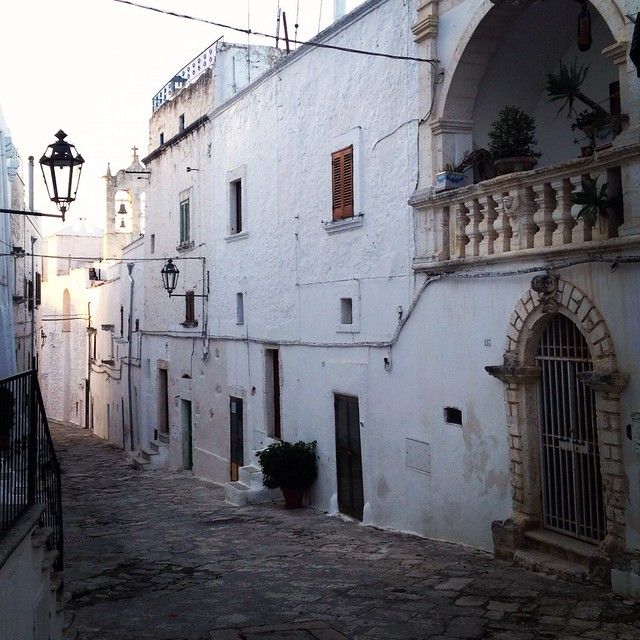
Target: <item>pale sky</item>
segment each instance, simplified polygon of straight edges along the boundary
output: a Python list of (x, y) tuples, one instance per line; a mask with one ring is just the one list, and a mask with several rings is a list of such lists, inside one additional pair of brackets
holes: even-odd
[[(0, 105), (23, 163), (25, 182), (28, 155), (35, 157), (35, 210), (54, 213), (55, 206), (49, 202), (37, 161), (61, 127), (86, 160), (77, 199), (70, 209), (67, 220), (83, 217), (93, 224), (102, 227), (105, 205), (103, 176), (109, 161), (114, 172), (130, 165), (133, 144), (139, 146), (141, 157), (146, 155), (152, 96), (182, 67), (221, 35), (229, 42), (247, 43), (246, 35), (205, 24), (148, 11), (109, 0), (15, 0), (3, 2), (0, 11), (0, 34), (2, 45), (0, 56), (0, 75), (2, 82)], [(334, 0), (138, 0), (143, 4), (246, 28), (249, 12), (251, 29), (275, 34), (277, 5), (286, 11), (290, 36), (293, 37), (296, 12), (299, 5), (299, 39), (307, 39), (332, 21)], [(360, 4), (363, 0), (346, 0), (347, 11)], [(253, 37), (252, 44), (274, 44)]]

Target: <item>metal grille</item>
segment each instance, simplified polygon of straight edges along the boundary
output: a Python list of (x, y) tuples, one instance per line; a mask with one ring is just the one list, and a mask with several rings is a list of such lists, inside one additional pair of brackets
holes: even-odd
[(542, 336), (537, 359), (542, 371), (539, 385), (543, 513), (545, 527), (591, 542), (599, 542), (605, 537), (605, 519), (603, 507), (594, 392), (577, 378), (577, 373), (593, 370), (587, 343), (575, 324), (562, 315), (555, 315)]

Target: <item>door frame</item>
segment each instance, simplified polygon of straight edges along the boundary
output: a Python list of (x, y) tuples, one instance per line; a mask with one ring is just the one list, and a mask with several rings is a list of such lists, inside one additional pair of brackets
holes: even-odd
[(612, 337), (604, 319), (593, 302), (576, 285), (550, 274), (533, 277), (530, 289), (521, 297), (509, 321), (503, 364), (485, 367), (486, 371), (503, 383), (508, 437), (513, 515), (504, 522), (497, 521), (492, 524), (495, 554), (500, 557), (512, 557), (514, 549), (522, 545), (524, 530), (539, 527), (542, 522), (538, 382), (540, 370), (534, 361), (542, 333), (550, 317), (557, 312), (567, 316), (578, 328), (586, 340), (593, 362), (593, 371), (579, 374), (579, 379), (595, 391), (597, 432), (600, 451), (600, 467), (606, 522), (606, 536), (598, 549), (607, 556), (626, 547), (625, 528), (628, 485), (623, 460), (620, 397), (628, 382), (629, 376), (619, 371)]

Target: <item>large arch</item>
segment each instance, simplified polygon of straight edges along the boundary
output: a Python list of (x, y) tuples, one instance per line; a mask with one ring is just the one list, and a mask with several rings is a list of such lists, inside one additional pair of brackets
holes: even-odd
[(538, 385), (540, 373), (535, 358), (541, 335), (549, 319), (555, 314), (563, 314), (577, 326), (587, 342), (593, 363), (593, 371), (578, 376), (595, 391), (596, 416), (604, 506), (606, 518), (606, 537), (594, 554), (606, 557), (625, 548), (625, 529), (628, 488), (622, 453), (622, 430), (620, 422), (620, 395), (629, 378), (618, 371), (613, 340), (606, 323), (593, 301), (574, 284), (551, 275), (534, 277), (530, 290), (522, 296), (509, 320), (503, 365), (485, 367), (489, 373), (503, 382), (509, 446), (513, 514), (507, 521), (493, 523), (494, 544), (496, 555), (509, 558), (517, 547), (524, 545), (524, 531), (541, 526)]
[[(495, 62), (495, 55), (504, 44), (520, 19), (535, 18), (539, 21), (547, 18), (550, 29), (563, 25), (573, 34), (575, 30), (576, 4), (571, 0), (564, 3), (554, 2), (550, 9), (547, 3), (534, 4), (527, 0), (494, 4), (491, 0), (482, 0), (469, 19), (446, 68), (441, 89), (435, 101), (434, 116), (431, 125), (436, 155), (433, 159), (434, 166), (458, 162), (462, 153), (472, 148), (478, 133), (474, 127), (476, 103), (488, 71)], [(627, 67), (628, 29), (623, 13), (616, 1), (590, 0), (589, 4), (595, 21), (608, 33), (607, 37), (598, 41), (598, 49), (592, 52), (600, 55), (600, 49), (613, 65), (611, 73), (619, 80), (624, 112), (627, 100), (629, 75)], [(562, 38), (548, 40), (558, 45), (557, 52), (545, 45), (539, 52), (555, 63), (565, 52), (569, 42)], [(527, 57), (514, 50), (512, 67), (520, 68)], [(525, 84), (534, 80), (529, 73), (523, 72), (521, 76)], [(541, 87), (537, 86), (536, 95), (542, 95)], [(532, 105), (520, 104), (525, 108), (532, 110)], [(531, 33), (531, 40), (535, 41), (537, 33)], [(494, 115), (485, 114), (487, 119), (493, 119)], [(552, 157), (551, 164), (560, 160)], [(565, 50), (559, 51), (565, 42)], [(534, 99), (530, 90), (529, 98)]]

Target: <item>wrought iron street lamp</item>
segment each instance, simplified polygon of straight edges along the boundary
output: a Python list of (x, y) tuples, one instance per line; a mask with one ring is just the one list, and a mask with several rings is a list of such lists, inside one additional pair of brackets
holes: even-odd
[(77, 151), (74, 145), (65, 141), (67, 134), (60, 129), (56, 134), (57, 141), (48, 146), (40, 160), (40, 164), (50, 200), (54, 202), (61, 213), (63, 221), (69, 204), (75, 200), (84, 159)]
[(170, 257), (163, 267), (161, 273), (164, 288), (168, 293), (171, 297), (176, 288), (179, 274), (179, 270)]
[(82, 167), (84, 160), (73, 145), (65, 141), (66, 133), (61, 130), (55, 135), (59, 139), (49, 146), (40, 160), (43, 175), (50, 199), (54, 202), (61, 214), (53, 214), (38, 212), (30, 210), (20, 210), (4, 208), (0, 208), (0, 213), (5, 213), (31, 216), (60, 218), (64, 221), (66, 212), (71, 202), (75, 200)]

